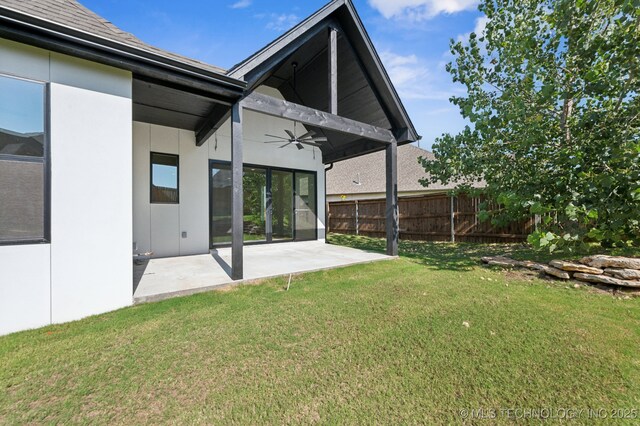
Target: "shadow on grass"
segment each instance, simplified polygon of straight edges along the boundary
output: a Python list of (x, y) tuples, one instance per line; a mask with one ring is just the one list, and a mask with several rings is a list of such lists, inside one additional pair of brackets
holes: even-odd
[[(553, 259), (577, 259), (588, 254), (608, 254), (638, 256), (638, 250), (606, 250), (599, 246), (591, 246), (588, 251), (572, 252), (559, 251), (551, 254), (547, 251), (537, 251), (527, 244), (522, 243), (502, 244), (409, 241), (400, 241), (399, 248), (400, 256), (437, 270), (454, 270), (458, 271), (467, 270), (481, 264), (480, 258), (484, 256), (496, 256), (501, 255), (511, 257), (518, 260), (529, 260), (546, 263)], [(341, 245), (364, 250), (384, 253), (386, 249), (386, 240), (382, 238), (374, 238), (362, 236), (339, 234), (330, 234), (327, 238), (328, 242), (332, 244)]]

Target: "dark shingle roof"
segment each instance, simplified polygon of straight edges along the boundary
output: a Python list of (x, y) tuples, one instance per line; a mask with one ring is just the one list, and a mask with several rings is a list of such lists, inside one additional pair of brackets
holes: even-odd
[[(342, 195), (362, 193), (384, 193), (386, 189), (385, 160), (385, 150), (374, 153), (335, 163), (333, 169), (327, 172), (326, 195)], [(454, 184), (444, 185), (437, 183), (424, 187), (419, 183), (419, 179), (428, 176), (422, 166), (418, 161), (418, 157), (434, 158), (433, 153), (411, 144), (399, 146), (397, 155), (398, 171), (398, 192), (429, 191), (441, 191), (455, 188)]]
[(120, 29), (110, 22), (85, 7), (75, 0), (0, 0), (0, 7), (61, 25), (86, 33), (157, 55), (163, 56), (182, 63), (220, 74), (227, 74), (224, 69), (154, 47), (142, 41), (131, 34)]

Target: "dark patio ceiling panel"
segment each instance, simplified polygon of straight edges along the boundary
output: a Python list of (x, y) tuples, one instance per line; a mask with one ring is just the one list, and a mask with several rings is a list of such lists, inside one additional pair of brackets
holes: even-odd
[(210, 114), (214, 106), (217, 105), (213, 99), (164, 86), (159, 84), (134, 78), (133, 83), (133, 120), (190, 130), (194, 131)]
[[(327, 35), (323, 32), (297, 50), (294, 54), (287, 58), (265, 83), (280, 90), (285, 99), (324, 111), (328, 110), (328, 68)], [(391, 126), (382, 107), (371, 88), (358, 59), (348, 43), (343, 37), (339, 37), (338, 44), (338, 109), (339, 115), (355, 120), (380, 127), (389, 129)], [(295, 92), (294, 90), (292, 62), (297, 62)]]

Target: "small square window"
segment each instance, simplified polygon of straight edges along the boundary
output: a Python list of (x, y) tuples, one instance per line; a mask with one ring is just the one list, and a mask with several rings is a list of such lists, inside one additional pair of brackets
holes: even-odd
[(179, 157), (173, 154), (151, 153), (151, 203), (170, 204), (179, 204)]

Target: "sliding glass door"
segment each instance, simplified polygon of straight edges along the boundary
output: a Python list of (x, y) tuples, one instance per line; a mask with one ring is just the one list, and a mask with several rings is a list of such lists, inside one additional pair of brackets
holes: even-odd
[(231, 230), (232, 220), (231, 208), (232, 206), (232, 200), (231, 169), (229, 164), (210, 162), (210, 242), (211, 246), (227, 245), (231, 244), (232, 238)]
[[(243, 198), (244, 204), (243, 219), (244, 241), (248, 243), (272, 242), (315, 239), (317, 237), (316, 222), (317, 200), (316, 173), (245, 165), (243, 172)], [(232, 192), (230, 163), (211, 160), (210, 165), (210, 239), (211, 247), (227, 245), (231, 244), (231, 202)]]
[(250, 242), (267, 241), (267, 231), (266, 227), (267, 221), (267, 169), (251, 167), (244, 167), (243, 174), (244, 208), (244, 216), (243, 220), (244, 230), (244, 242)]
[(312, 240), (317, 238), (316, 209), (316, 184), (315, 173), (301, 172), (295, 172), (295, 240)]
[(293, 172), (277, 170), (272, 170), (271, 175), (271, 194), (272, 240), (292, 240), (294, 236), (293, 193)]

